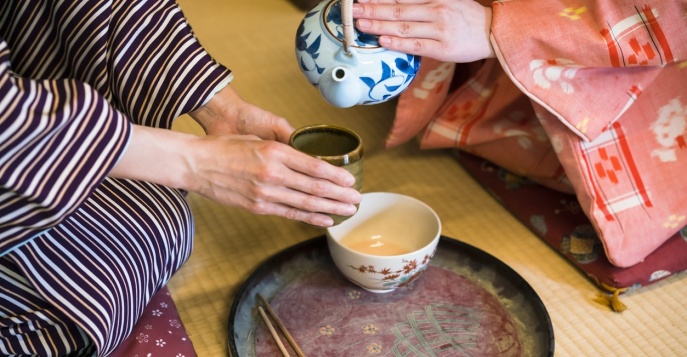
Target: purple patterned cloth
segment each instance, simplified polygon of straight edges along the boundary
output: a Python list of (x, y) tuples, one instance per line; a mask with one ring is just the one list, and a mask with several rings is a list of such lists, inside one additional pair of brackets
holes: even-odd
[(164, 357), (195, 357), (196, 355), (188, 335), (182, 323), (173, 300), (166, 286), (155, 294), (144, 311), (130, 336), (112, 353), (109, 357), (153, 357), (157, 356)]
[(603, 290), (610, 292), (623, 292), (649, 285), (671, 276), (687, 271), (687, 230), (683, 229), (672, 237), (642, 262), (628, 268), (620, 268), (612, 265), (604, 254), (603, 245), (595, 233), (587, 217), (581, 209), (575, 196), (550, 189), (513, 174), (485, 160), (463, 152), (456, 152), (456, 158), (469, 174), (505, 207), (515, 217), (568, 260)]

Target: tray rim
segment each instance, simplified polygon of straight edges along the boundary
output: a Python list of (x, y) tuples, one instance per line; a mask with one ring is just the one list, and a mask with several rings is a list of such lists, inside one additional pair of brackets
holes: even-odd
[[(446, 245), (452, 245), (457, 249), (470, 250), (472, 254), (480, 256), (480, 258), (485, 259), (496, 265), (495, 269), (507, 271), (515, 280), (511, 283), (518, 286), (531, 296), (531, 302), (533, 306), (543, 318), (543, 322), (549, 335), (549, 347), (548, 356), (554, 356), (555, 344), (555, 336), (552, 321), (546, 307), (534, 288), (516, 271), (507, 264), (489, 253), (479, 248), (459, 240), (441, 234), (438, 249)], [(259, 264), (243, 282), (236, 293), (232, 303), (228, 319), (228, 326), (227, 335), (229, 356), (234, 357), (244, 357), (239, 354), (233, 337), (235, 330), (233, 324), (238, 310), (241, 304), (243, 296), (248, 290), (255, 278), (270, 270), (271, 266), (271, 262), (292, 254), (304, 246), (314, 245), (326, 240), (326, 235), (322, 234), (302, 241), (281, 250), (268, 257)]]

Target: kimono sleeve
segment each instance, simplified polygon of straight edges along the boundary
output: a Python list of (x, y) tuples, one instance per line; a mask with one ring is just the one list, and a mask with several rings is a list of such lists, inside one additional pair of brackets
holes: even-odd
[(584, 2), (573, 6), (570, 2), (536, 0), (532, 1), (506, 1), (493, 3), (492, 42), (500, 62), (515, 84), (533, 100), (555, 115), (571, 130), (587, 142), (593, 140), (626, 112), (645, 91), (653, 90), (658, 73), (668, 66), (680, 66), (687, 56), (687, 24), (685, 20), (687, 1), (658, 1), (639, 3), (626, 0), (618, 1), (605, 0)]
[(107, 101), (88, 85), (75, 80), (33, 80), (20, 77), (11, 71), (10, 50), (6, 42), (0, 38), (0, 256), (25, 243), (40, 233), (56, 225), (77, 208), (95, 188), (113, 167), (125, 149), (129, 140), (132, 124), (121, 114), (108, 105)]
[(638, 264), (674, 235), (684, 229), (687, 215), (687, 192), (681, 173), (687, 171), (687, 60), (687, 3), (683, 1), (656, 1), (637, 4), (630, 1), (593, 1), (572, 5), (566, 1), (500, 1), (493, 4), (492, 42), (501, 65), (513, 82), (528, 96), (584, 211), (593, 225), (611, 263), (622, 268)]
[(124, 10), (116, 9), (111, 15), (109, 26), (110, 31), (108, 61), (112, 66), (109, 80), (116, 105), (136, 124), (154, 127), (170, 128), (173, 120), (181, 115), (194, 110), (204, 104), (218, 91), (227, 85), (232, 79), (231, 71), (213, 59), (195, 36), (180, 7), (173, 1), (149, 1)]

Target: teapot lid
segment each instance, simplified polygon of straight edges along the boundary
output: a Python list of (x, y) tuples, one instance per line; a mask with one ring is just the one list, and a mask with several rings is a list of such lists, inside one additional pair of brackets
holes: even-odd
[[(344, 41), (343, 25), (342, 6), (340, 0), (331, 0), (322, 12), (324, 26), (330, 35), (343, 43)], [(350, 45), (356, 48), (364, 48), (377, 49), (381, 47), (378, 41), (378, 36), (362, 32), (355, 28), (354, 29), (355, 40)]]

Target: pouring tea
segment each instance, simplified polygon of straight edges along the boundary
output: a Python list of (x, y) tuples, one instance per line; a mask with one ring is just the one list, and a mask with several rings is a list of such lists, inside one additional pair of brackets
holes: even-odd
[(367, 105), (385, 102), (401, 94), (414, 79), (420, 67), (421, 57), (388, 50), (380, 46), (375, 35), (366, 34), (355, 29), (353, 25), (352, 6), (353, 0), (324, 0), (308, 12), (300, 24), (296, 36), (296, 55), (300, 69), (310, 82), (317, 87), (325, 100), (335, 107), (345, 108), (357, 105)]

